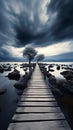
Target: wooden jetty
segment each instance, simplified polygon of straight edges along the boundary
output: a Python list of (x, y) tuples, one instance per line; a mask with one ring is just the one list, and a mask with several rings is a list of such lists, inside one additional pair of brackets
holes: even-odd
[(17, 107), (16, 112), (12, 119), (12, 121), (9, 126), (8, 129), (9, 130), (71, 130), (71, 129), (65, 117), (57, 103), (55, 98), (50, 88), (45, 82), (42, 74), (38, 65), (36, 65), (36, 67), (33, 73), (32, 77), (28, 86), (24, 91), (21, 97)]

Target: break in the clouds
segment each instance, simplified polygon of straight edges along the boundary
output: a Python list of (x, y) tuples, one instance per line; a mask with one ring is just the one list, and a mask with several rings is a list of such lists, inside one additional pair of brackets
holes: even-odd
[(22, 58), (22, 52), (26, 45), (31, 45), (37, 49), (39, 53), (43, 53), (49, 58), (48, 56), (52, 56), (54, 58), (55, 55), (59, 56), (59, 60), (65, 57), (66, 57), (67, 54), (69, 54), (69, 59), (73, 60), (72, 56), (73, 52), (72, 47), (73, 49), (73, 0), (63, 0), (65, 1), (59, 0), (0, 0), (0, 47), (1, 45), (0, 52), (0, 62), (2, 58), (6, 57), (6, 60), (13, 59), (14, 59), (14, 57), (18, 58), (18, 56)]
[(73, 61), (73, 57), (71, 56), (73, 56), (73, 52), (67, 52), (69, 53), (65, 53), (57, 55), (51, 56), (47, 56), (44, 61), (48, 61), (51, 62), (49, 61), (53, 62), (51, 61), (57, 62), (61, 62), (59, 61), (64, 62), (69, 62)]

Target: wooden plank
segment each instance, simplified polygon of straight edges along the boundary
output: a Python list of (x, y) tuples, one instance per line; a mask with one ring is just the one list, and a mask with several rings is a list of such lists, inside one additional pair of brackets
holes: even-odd
[(50, 95), (50, 96), (54, 94), (50, 93), (49, 94), (47, 93), (23, 93), (23, 96), (28, 95), (33, 96), (31, 95), (35, 96), (34, 95), (39, 97), (40, 96), (46, 96)]
[(32, 91), (32, 89), (37, 90), (44, 90), (51, 91), (50, 88), (48, 89), (44, 87), (36, 87), (32, 86), (27, 89), (31, 89)]
[(44, 95), (46, 96), (42, 95), (37, 96), (39, 95), (23, 95), (20, 97), (27, 98), (25, 97), (32, 98), (53, 98), (55, 96), (51, 95)]
[(39, 89), (42, 93), (42, 91), (51, 92), (52, 92), (51, 89), (46, 89), (48, 88), (45, 89), (41, 88), (43, 89), (38, 88), (40, 89), (36, 88), (38, 89), (34, 88), (26, 88), (28, 89), (24, 90), (24, 92), (27, 91), (31, 91), (29, 90), (33, 91), (37, 92), (35, 91), (39, 92)]
[(45, 84), (44, 80), (37, 80), (37, 82), (35, 78), (34, 80), (31, 80), (30, 84), (33, 84), (31, 83), (36, 84), (34, 83), (40, 84), (44, 84), (45, 86)]
[(57, 107), (58, 106), (57, 102), (20, 102), (19, 101), (18, 106), (43, 106), (41, 107), (48, 106), (48, 107), (51, 106), (51, 107), (56, 106)]
[(42, 87), (29, 87), (29, 90), (36, 90), (34, 91), (39, 90), (37, 91), (41, 90), (44, 91), (45, 90), (50, 91), (50, 89), (48, 90), (49, 89), (45, 89), (45, 87), (41, 88)]
[(32, 101), (39, 100), (45, 100), (46, 101), (51, 100), (55, 100), (55, 98), (53, 97), (49, 97), (51, 98), (45, 97), (46, 98), (42, 97), (43, 98), (37, 97), (29, 97), (27, 96), (26, 98), (22, 96), (21, 99), (22, 100), (26, 100), (24, 101), (29, 100), (34, 100)]
[(23, 95), (22, 94), (19, 104), (18, 102), (18, 107), (15, 114), (12, 119), (12, 122), (9, 127), (8, 130), (71, 130), (66, 120), (64, 115), (59, 108), (55, 98), (54, 97), (51, 90), (49, 86), (47, 86), (44, 80), (44, 78), (38, 66), (39, 65), (37, 65), (32, 76), (31, 81), (30, 81), (28, 86), (26, 90), (24, 90)]
[(29, 92), (30, 93), (50, 93), (46, 90), (35, 90), (37, 91), (33, 90), (28, 90), (27, 93)]
[(37, 98), (39, 99), (33, 98), (21, 98), (20, 101), (36, 101), (34, 102), (39, 101), (56, 101), (55, 98)]
[(31, 82), (33, 83), (28, 86), (30, 86), (41, 87), (45, 87), (43, 86), (48, 87), (43, 83), (41, 83), (41, 84), (37, 82), (33, 82), (35, 83)]
[(11, 123), (9, 126), (8, 130), (71, 130), (66, 120), (59, 120), (55, 121), (48, 121), (42, 122), (44, 121), (40, 122), (30, 122), (16, 123)]
[(27, 95), (29, 93), (34, 94), (32, 93), (37, 94), (52, 94), (52, 92), (46, 91), (48, 92), (40, 91), (42, 92), (37, 91), (31, 92), (33, 91), (27, 91)]
[(43, 87), (33, 86), (30, 86), (29, 89), (51, 89), (49, 88), (45, 87), (47, 88)]
[(34, 93), (30, 92), (32, 93), (26, 92), (28, 93), (23, 93), (23, 95), (39, 95), (37, 96), (42, 95), (54, 95), (51, 93), (42, 93), (32, 92)]
[(43, 99), (44, 97), (44, 99), (48, 98), (46, 99), (50, 98), (54, 98), (54, 96), (51, 96), (51, 95), (47, 97), (43, 96), (42, 97), (40, 96), (41, 97), (35, 96), (21, 96), (21, 99), (30, 98), (31, 98), (34, 99), (32, 98), (40, 99), (38, 98)]
[[(33, 92), (34, 91), (34, 93), (37, 92), (38, 94), (39, 90), (39, 89), (35, 91), (35, 90), (34, 88), (33, 91), (30, 90), (31, 89), (26, 89), (27, 94), (29, 91), (30, 93)], [(42, 91), (40, 93), (46, 92), (47, 93), (51, 93), (53, 92), (49, 89), (50, 90), (45, 89), (45, 91), (41, 89), (40, 91)], [(24, 90), (23, 94), (25, 92)]]
[(31, 84), (34, 83), (41, 83), (45, 84), (44, 80), (42, 78), (41, 80), (41, 76), (40, 78), (38, 74), (39, 79), (37, 79), (34, 77), (35, 78), (31, 79), (29, 83)]
[(41, 92), (41, 93), (44, 92), (48, 92), (47, 89), (39, 89), (33, 88), (31, 89), (29, 88), (28, 92), (38, 92), (36, 93)]
[(25, 112), (32, 113), (61, 113), (61, 109), (58, 107), (18, 107), (16, 111), (18, 113), (27, 113)]
[(40, 114), (36, 113), (38, 114), (34, 114), (30, 113), (31, 114), (15, 114), (12, 119), (12, 121), (19, 122), (33, 121), (35, 120), (36, 121), (45, 121), (56, 120), (60, 120), (65, 119), (65, 118), (63, 114), (64, 113), (49, 113), (41, 114), (43, 113)]
[[(43, 79), (39, 79), (41, 80), (37, 79), (36, 81), (37, 76), (34, 81), (33, 79), (34, 79), (34, 78), (28, 83), (32, 84), (32, 80), (33, 82), (34, 83), (38, 83), (36, 82), (40, 83), (44, 83), (45, 84)], [(41, 78), (40, 76), (39, 78)]]

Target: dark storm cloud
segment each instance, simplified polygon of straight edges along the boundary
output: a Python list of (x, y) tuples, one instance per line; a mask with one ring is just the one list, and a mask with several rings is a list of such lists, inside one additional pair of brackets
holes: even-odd
[[(48, 21), (48, 23), (49, 23), (47, 27), (48, 27), (48, 32), (47, 30), (46, 34), (43, 38), (38, 40), (40, 44), (48, 45), (57, 43), (62, 41), (73, 40), (73, 0), (63, 0), (65, 1), (59, 0), (51, 0), (50, 4), (49, 4), (47, 9), (47, 13), (50, 18)], [(50, 27), (49, 25), (50, 23)]]
[(0, 49), (0, 63), (2, 61), (11, 60), (12, 59), (12, 55), (11, 57), (10, 53), (8, 53), (5, 49), (1, 48)]
[[(39, 17), (39, 13), (40, 11), (38, 12), (40, 2), (37, 0), (33, 0), (35, 1), (31, 0), (32, 1), (27, 0), (0, 0), (0, 45), (6, 44), (13, 45), (19, 47), (23, 46), (29, 43), (37, 40), (43, 36), (44, 34), (45, 31), (46, 33), (45, 27), (43, 30), (43, 26), (40, 21)], [(38, 33), (37, 30), (40, 29), (40, 30)], [(37, 9), (37, 10), (35, 9), (36, 7)]]
[[(49, 4), (47, 9), (47, 13), (50, 18), (48, 21), (48, 23), (49, 23), (47, 27), (48, 27), (48, 31), (47, 31), (45, 36), (41, 39), (38, 40), (40, 44), (48, 45), (57, 43), (62, 41), (73, 40), (73, 0), (63, 0), (65, 1), (59, 0), (51, 0), (50, 4)], [(49, 25), (50, 23), (50, 27)]]
[(47, 3), (46, 8), (47, 8), (47, 12), (48, 22), (47, 20), (45, 24), (42, 24), (39, 17), (40, 13), (39, 9), (42, 5), (42, 4), (41, 0), (37, 1), (39, 0), (20, 0), (0, 0), (0, 41), (0, 45), (3, 44), (10, 44), (15, 46), (20, 47), (32, 42), (40, 46), (41, 46), (41, 44), (45, 46), (46, 45), (53, 44), (56, 42), (63, 40), (72, 39), (73, 35), (73, 0), (63, 0), (65, 1), (60, 0), (56, 1), (57, 0), (51, 0), (50, 4)]
[[(42, 47), (40, 46), (45, 46), (57, 43), (63, 41), (71, 40), (72, 42), (73, 36), (73, 0), (63, 0), (65, 1), (59, 0), (50, 0), (50, 4), (49, 1), (47, 2), (45, 8), (44, 5), (46, 0), (0, 0), (0, 46), (8, 45), (11, 46), (19, 47), (23, 47), (28, 44), (33, 44), (31, 45)], [(45, 15), (47, 18), (46, 22), (45, 20)], [(43, 7), (44, 9), (41, 8)]]
[(62, 40), (66, 39), (64, 40), (73, 39), (73, 0), (63, 0), (65, 1), (60, 0), (56, 1), (57, 0), (51, 0), (51, 2), (49, 6), (48, 7), (48, 14), (50, 10), (52, 13), (57, 13), (56, 19), (55, 20), (52, 26), (51, 25), (52, 32), (51, 33), (54, 37), (55, 40)]

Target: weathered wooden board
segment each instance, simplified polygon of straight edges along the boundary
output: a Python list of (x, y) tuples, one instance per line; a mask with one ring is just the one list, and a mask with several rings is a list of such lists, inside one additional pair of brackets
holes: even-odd
[(47, 88), (49, 87), (47, 85), (46, 87), (45, 84), (41, 83), (33, 83), (28, 86), (32, 87), (30, 86), (35, 87), (44, 87), (44, 86)]
[(37, 106), (41, 107), (39, 106), (43, 107), (47, 106), (48, 108), (49, 106), (54, 107), (52, 106), (57, 107), (58, 106), (57, 102), (20, 102), (19, 101), (18, 106)]
[(54, 95), (51, 93), (47, 94), (49, 93), (35, 93), (37, 92), (32, 93), (31, 91), (31, 93), (25, 92), (27, 93), (23, 93), (23, 95), (39, 95), (37, 96), (41, 95), (45, 96), (43, 95)]
[(27, 101), (32, 101), (30, 102), (36, 101), (34, 102), (41, 101), (56, 101), (56, 99), (54, 98), (22, 98), (19, 100), (24, 102)]
[(20, 121), (20, 122), (23, 121), (21, 122), (32, 121), (44, 121), (57, 120), (65, 120), (65, 118), (63, 114), (64, 113), (49, 113), (41, 114), (43, 113), (39, 114), (35, 114), (29, 113), (31, 114), (15, 114), (12, 119), (12, 120), (17, 122)]
[(12, 119), (12, 123), (9, 126), (8, 130), (71, 130), (69, 125), (65, 118), (65, 117), (57, 103), (49, 86), (47, 86), (45, 82), (42, 74), (40, 70), (38, 64), (35, 69), (31, 79), (29, 83), (27, 88), (24, 90), (23, 94), (20, 99), (20, 102), (18, 104), (18, 108), (17, 106), (16, 112)]
[(16, 112), (21, 113), (22, 113), (26, 112), (24, 113), (29, 112), (31, 113), (32, 112), (35, 113), (33, 112), (38, 113), (43, 113), (41, 112), (49, 113), (47, 112), (52, 113), (50, 112), (55, 113), (61, 113), (61, 111), (59, 107), (18, 107), (16, 111)]
[(55, 121), (48, 121), (42, 122), (44, 121), (40, 122), (30, 122), (16, 123), (11, 123), (9, 126), (8, 130), (71, 130), (66, 120), (59, 120)]
[(44, 90), (49, 91), (51, 90), (45, 89), (44, 87), (42, 88), (34, 87), (30, 88), (29, 86), (29, 90), (30, 90), (34, 91), (32, 90), (36, 91), (38, 90), (39, 91), (46, 91)]
[(55, 96), (51, 95), (44, 95), (46, 96), (42, 95), (37, 96), (39, 95), (23, 95), (20, 97), (27, 98), (25, 97), (32, 98), (53, 98)]

